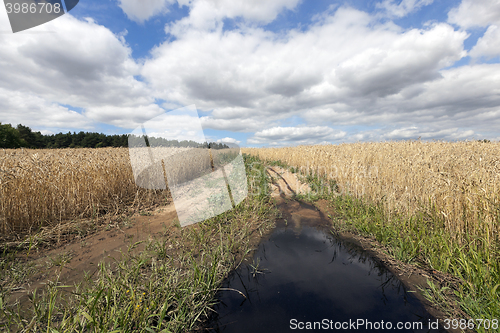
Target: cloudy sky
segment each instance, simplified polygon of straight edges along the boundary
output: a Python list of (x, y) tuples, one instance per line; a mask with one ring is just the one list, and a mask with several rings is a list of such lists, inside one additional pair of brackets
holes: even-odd
[(129, 133), (137, 126), (169, 111), (194, 105), (198, 111), (205, 135), (211, 141), (224, 139), (239, 142), (241, 146), (282, 146), (308, 144), (415, 139), (433, 140), (500, 139), (500, 0), (381, 0), (377, 1), (281, 0), (82, 0), (69, 14), (34, 28), (13, 35), (5, 7), (0, 5), (0, 122), (15, 125), (20, 123), (45, 133), (76, 131), (93, 131), (115, 134)]

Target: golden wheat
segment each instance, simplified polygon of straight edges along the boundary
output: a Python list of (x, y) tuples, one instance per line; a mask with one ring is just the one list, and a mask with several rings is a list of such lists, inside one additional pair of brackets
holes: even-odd
[(169, 195), (168, 191), (149, 191), (138, 187), (134, 179), (127, 148), (101, 148), (95, 149), (26, 150), (26, 149), (0, 150), (0, 230), (3, 235), (15, 232), (27, 232), (36, 230), (41, 226), (53, 226), (65, 220), (81, 217), (89, 217), (107, 212), (113, 213), (133, 204), (139, 207), (153, 204)]
[(312, 172), (326, 176), (337, 181), (341, 192), (347, 192), (359, 198), (363, 198), (372, 202), (382, 202), (390, 219), (397, 214), (405, 214), (409, 216), (423, 210), (430, 214), (441, 217), (451, 235), (459, 241), (464, 241), (463, 234), (486, 236), (490, 242), (497, 238), (500, 230), (500, 143), (468, 141), (464, 142), (438, 142), (403, 141), (399, 142), (363, 143), (332, 145), (302, 146), (291, 148), (252, 148), (242, 149), (243, 153), (256, 155), (265, 160), (280, 160), (305, 172)]

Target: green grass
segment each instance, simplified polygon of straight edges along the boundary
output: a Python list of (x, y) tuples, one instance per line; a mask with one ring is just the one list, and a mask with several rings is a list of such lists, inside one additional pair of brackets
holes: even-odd
[[(403, 262), (450, 274), (459, 282), (438, 287), (430, 281), (428, 286), (424, 286), (423, 293), (432, 302), (451, 315), (455, 314), (453, 303), (460, 308), (459, 313), (465, 313), (469, 318), (500, 319), (500, 243), (488, 241), (486, 231), (483, 237), (472, 237), (468, 235), (462, 235), (465, 241), (460, 241), (453, 237), (446, 231), (443, 219), (437, 214), (428, 214), (434, 210), (423, 207), (415, 216), (396, 216), (389, 219), (384, 212), (382, 200), (376, 203), (356, 198), (351, 193), (339, 193), (335, 181), (312, 175), (301, 175), (301, 179), (309, 184), (312, 190), (309, 194), (296, 195), (298, 199), (313, 202), (320, 199), (326, 199), (336, 215), (331, 216), (333, 227), (339, 231), (348, 231), (374, 238), (386, 247), (390, 255)], [(273, 164), (287, 168), (281, 161)], [(479, 328), (479, 332), (485, 331)]]
[[(215, 295), (223, 280), (252, 249), (250, 241), (252, 234), (258, 237), (272, 229), (277, 212), (268, 194), (268, 179), (260, 162), (252, 157), (245, 157), (250, 191), (259, 195), (250, 195), (232, 210), (191, 227), (179, 229), (175, 227), (178, 237), (150, 241), (145, 244), (145, 250), (136, 254), (131, 245), (121, 258), (109, 264), (100, 263), (97, 272), (92, 276), (87, 276), (76, 286), (66, 286), (56, 277), (42, 290), (36, 290), (30, 294), (31, 304), (21, 309), (17, 304), (7, 303), (12, 288), (1, 288), (0, 293), (0, 330), (6, 331), (45, 332), (182, 332), (196, 329), (208, 316), (215, 302)], [(13, 267), (13, 262), (6, 259), (2, 268)], [(62, 265), (65, 260), (56, 261)]]
[[(336, 219), (337, 224), (345, 223), (345, 225), (365, 235), (371, 236), (389, 249), (389, 253), (400, 261), (451, 274), (462, 282), (454, 285), (451, 291), (456, 298), (461, 310), (472, 318), (500, 318), (499, 288), (500, 284), (500, 255), (498, 251), (486, 245), (485, 239), (479, 237), (469, 238), (467, 243), (461, 245), (447, 233), (441, 220), (423, 213), (410, 217), (402, 216), (394, 218), (389, 221), (385, 215), (381, 204), (377, 205), (364, 202), (346, 195), (329, 198), (331, 205), (339, 215)], [(438, 297), (429, 298), (436, 303), (443, 304)], [(451, 311), (449, 307), (444, 306), (444, 310)]]

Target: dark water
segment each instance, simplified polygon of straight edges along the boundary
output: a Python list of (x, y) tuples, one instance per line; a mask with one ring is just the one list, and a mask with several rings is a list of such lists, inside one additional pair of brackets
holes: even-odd
[[(360, 331), (445, 332), (444, 330), (430, 329), (430, 322), (436, 325), (436, 320), (429, 315), (419, 301), (406, 291), (404, 286), (395, 276), (366, 255), (359, 249), (312, 227), (304, 226), (297, 228), (277, 228), (267, 241), (261, 243), (253, 258), (253, 262), (243, 264), (227, 278), (222, 288), (231, 288), (241, 291), (247, 298), (232, 290), (226, 290), (219, 292), (220, 303), (214, 308), (217, 312), (207, 326), (209, 332), (276, 332), (305, 331), (342, 330)], [(408, 325), (420, 325), (413, 322), (422, 322), (421, 327), (416, 326), (397, 329), (398, 322)], [(392, 329), (388, 329), (389, 321), (392, 325)]]

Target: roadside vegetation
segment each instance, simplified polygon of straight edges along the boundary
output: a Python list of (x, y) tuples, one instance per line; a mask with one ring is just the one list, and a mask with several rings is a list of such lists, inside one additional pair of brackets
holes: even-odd
[(427, 143), (416, 141), (402, 142), (346, 144), (335, 146), (313, 146), (289, 148), (255, 149), (244, 149), (245, 153), (255, 155), (271, 163), (299, 173), (312, 189), (307, 195), (297, 195), (300, 199), (314, 201), (325, 198), (334, 213), (330, 215), (333, 227), (338, 231), (348, 231), (376, 239), (388, 249), (390, 255), (403, 262), (417, 265), (431, 272), (438, 271), (450, 274), (454, 278), (438, 284), (432, 282), (422, 287), (424, 295), (452, 317), (459, 319), (500, 319), (500, 182), (500, 144), (487, 142)]
[[(67, 285), (56, 276), (42, 289), (29, 292), (30, 304), (22, 304), (11, 298), (11, 293), (21, 284), (27, 281), (35, 268), (28, 262), (16, 259), (25, 252), (3, 254), (0, 258), (1, 271), (0, 308), (0, 330), (10, 332), (180, 332), (195, 330), (208, 318), (215, 301), (215, 294), (229, 271), (235, 268), (246, 255), (250, 253), (258, 240), (273, 227), (277, 212), (268, 194), (268, 179), (262, 165), (253, 157), (245, 157), (248, 179), (249, 196), (234, 209), (203, 222), (183, 228), (174, 224), (164, 232), (165, 236), (147, 241), (142, 244), (131, 242), (127, 250), (122, 252), (122, 257), (109, 264), (99, 263), (99, 268), (93, 276), (86, 276), (76, 285)], [(70, 258), (63, 255), (50, 263), (62, 267)], [(139, 246), (144, 246), (144, 251), (133, 251)]]

